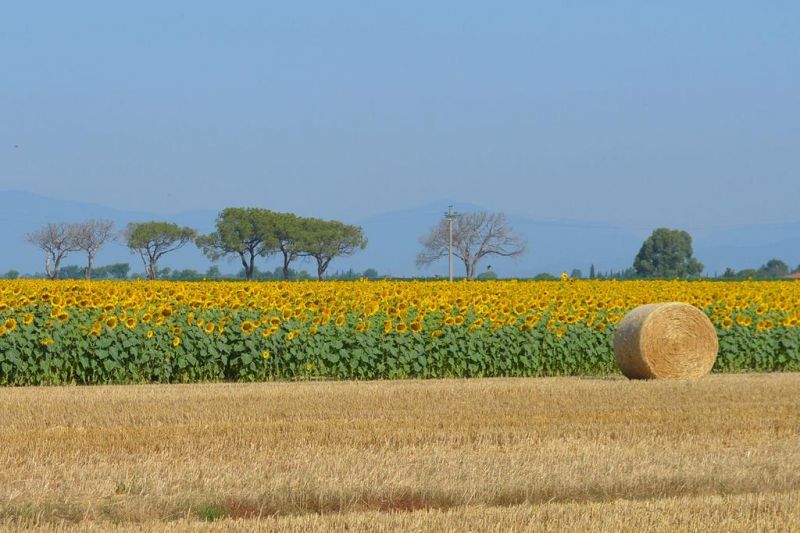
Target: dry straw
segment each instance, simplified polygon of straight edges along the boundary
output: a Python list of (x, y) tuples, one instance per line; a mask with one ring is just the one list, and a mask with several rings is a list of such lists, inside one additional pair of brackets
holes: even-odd
[(712, 369), (718, 353), (718, 340), (713, 324), (703, 312), (688, 304), (676, 302), (642, 305), (630, 311), (619, 324), (614, 339), (614, 350), (617, 363), (624, 375), (632, 379), (674, 379), (702, 377)]

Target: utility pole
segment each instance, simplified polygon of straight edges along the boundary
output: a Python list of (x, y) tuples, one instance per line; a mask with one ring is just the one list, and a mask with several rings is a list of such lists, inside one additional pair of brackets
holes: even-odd
[(449, 230), (449, 255), (448, 253), (449, 261), (449, 281), (452, 282), (453, 280), (453, 221), (457, 215), (457, 213), (453, 211), (453, 207), (454, 206), (450, 205), (447, 212), (444, 215), (446, 220), (448, 220)]

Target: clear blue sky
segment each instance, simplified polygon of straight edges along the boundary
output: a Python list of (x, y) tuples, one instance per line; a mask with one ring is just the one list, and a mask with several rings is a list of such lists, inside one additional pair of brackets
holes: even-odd
[(697, 228), (800, 219), (800, 3), (793, 1), (481, 2), (178, 2), (3, 2), (0, 13), (0, 189), (16, 189), (130, 209), (166, 212), (237, 205), (253, 205), (349, 220), (445, 198), (538, 218), (610, 221), (638, 228), (660, 225)]

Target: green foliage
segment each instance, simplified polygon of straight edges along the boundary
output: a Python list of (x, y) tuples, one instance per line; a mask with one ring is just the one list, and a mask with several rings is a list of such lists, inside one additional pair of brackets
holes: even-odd
[(268, 256), (277, 250), (278, 244), (273, 231), (273, 213), (265, 209), (257, 208), (225, 208), (218, 216), (216, 222), (216, 230), (211, 234), (198, 237), (195, 241), (197, 245), (210, 260), (216, 261), (230, 254), (238, 257), (244, 269), (248, 280), (252, 280), (255, 267), (255, 258)]
[[(276, 309), (265, 320), (263, 310), (243, 308), (233, 312), (212, 308), (193, 313), (184, 307), (160, 323), (158, 317), (141, 318), (127, 325), (122, 319), (110, 325), (107, 318), (124, 315), (124, 309), (73, 309), (68, 320), (53, 319), (49, 304), (27, 309), (32, 315), (29, 323), (20, 322), (0, 337), (0, 385), (143, 383), (153, 382), (242, 381), (325, 379), (384, 379), (507, 376), (601, 375), (617, 373), (613, 352), (614, 327), (592, 327), (583, 323), (553, 326), (555, 319), (547, 315), (535, 322), (518, 321), (498, 327), (482, 321), (468, 309), (464, 323), (447, 325), (443, 311), (426, 314), (418, 332), (411, 331), (415, 310), (401, 323), (380, 312), (366, 320), (353, 313), (343, 314), (340, 322), (320, 320), (318, 315), (303, 321), (293, 318), (285, 319)], [(800, 371), (800, 327), (788, 327), (775, 323), (768, 328), (758, 327), (754, 317), (751, 325), (734, 324), (719, 328), (720, 354), (714, 370), (729, 372), (752, 371)], [(11, 311), (0, 312), (0, 323), (11, 316)], [(757, 317), (754, 311), (741, 311), (748, 316)], [(258, 326), (274, 320), (276, 326)]]
[(786, 263), (779, 259), (775, 258), (771, 259), (765, 264), (760, 267), (757, 273), (757, 277), (764, 279), (779, 279), (784, 277), (789, 274), (789, 268)]
[(305, 230), (302, 245), (303, 255), (314, 258), (317, 263), (317, 269), (318, 279), (322, 279), (331, 261), (336, 257), (352, 255), (355, 251), (366, 248), (367, 240), (363, 234), (363, 229), (357, 226), (348, 225), (338, 221), (327, 221), (311, 218), (304, 221)]
[[(130, 270), (130, 265), (127, 263), (118, 263), (97, 267), (91, 268), (91, 279), (126, 279)], [(76, 265), (68, 265), (60, 268), (59, 275), (59, 279), (85, 279), (85, 267)]]
[(165, 254), (176, 250), (195, 239), (197, 231), (187, 227), (181, 227), (173, 223), (153, 221), (149, 222), (128, 224), (124, 234), (127, 246), (134, 252), (138, 253), (143, 261), (148, 279), (155, 279), (158, 273), (157, 262)]
[(634, 261), (634, 268), (637, 274), (644, 278), (663, 278), (667, 279), (692, 277), (701, 273), (704, 266), (693, 256), (691, 236), (686, 231), (658, 228), (644, 242)]
[(282, 275), (283, 279), (292, 279), (290, 273), (290, 266), (292, 262), (303, 255), (304, 251), (304, 244), (310, 240), (308, 233), (309, 227), (305, 219), (290, 213), (272, 213), (272, 228), (273, 236), (276, 241), (278, 250), (282, 257)]

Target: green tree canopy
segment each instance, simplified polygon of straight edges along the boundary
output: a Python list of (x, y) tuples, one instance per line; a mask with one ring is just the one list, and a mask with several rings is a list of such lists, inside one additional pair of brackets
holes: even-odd
[(789, 267), (785, 262), (777, 258), (773, 258), (759, 268), (757, 273), (758, 277), (774, 279), (775, 278), (782, 278), (789, 274)]
[(303, 241), (300, 246), (302, 250), (302, 255), (315, 258), (317, 265), (318, 280), (322, 280), (330, 263), (335, 257), (352, 255), (355, 251), (366, 248), (367, 240), (363, 234), (363, 229), (357, 226), (348, 225), (338, 221), (327, 221), (311, 218), (313, 219), (305, 219), (303, 223), (305, 227)]
[(290, 264), (304, 253), (303, 247), (309, 236), (307, 232), (309, 228), (307, 220), (290, 213), (278, 213), (274, 212), (270, 214), (272, 220), (271, 225), (272, 236), (283, 259), (282, 266), (282, 273), (283, 279), (290, 279)]
[(255, 267), (255, 260), (257, 256), (265, 257), (275, 252), (278, 244), (273, 231), (274, 213), (262, 208), (226, 208), (221, 211), (216, 220), (216, 230), (211, 234), (198, 237), (195, 243), (212, 262), (229, 255), (238, 256), (244, 269), (247, 279), (252, 281)]
[(165, 254), (176, 250), (188, 243), (193, 241), (196, 236), (196, 230), (186, 227), (181, 227), (174, 223), (154, 221), (140, 223), (129, 223), (123, 234), (127, 245), (132, 251), (139, 254), (143, 262), (148, 279), (156, 279), (158, 273), (157, 264), (159, 259)]
[(634, 261), (634, 268), (637, 275), (646, 278), (685, 278), (700, 274), (703, 270), (703, 265), (693, 256), (691, 236), (685, 231), (662, 228), (658, 228), (644, 242)]

